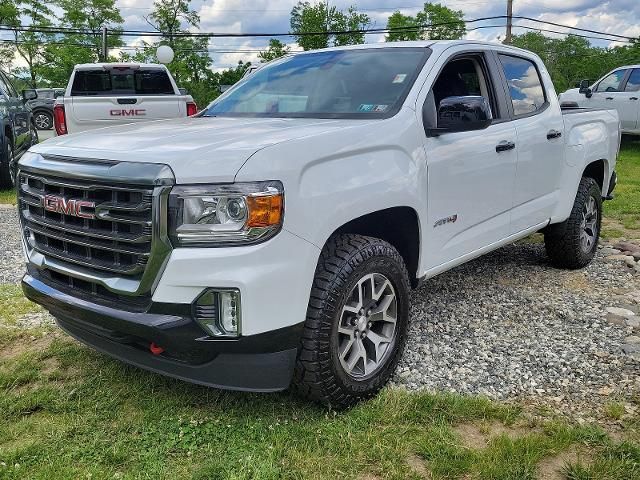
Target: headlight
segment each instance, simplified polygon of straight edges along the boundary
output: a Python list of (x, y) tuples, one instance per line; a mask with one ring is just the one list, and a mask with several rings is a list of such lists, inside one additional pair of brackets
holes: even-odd
[(284, 196), (282, 183), (276, 181), (217, 185), (178, 186), (173, 188), (169, 201), (169, 210), (170, 236), (175, 246), (218, 246), (254, 243), (268, 239), (280, 230), (283, 218)]

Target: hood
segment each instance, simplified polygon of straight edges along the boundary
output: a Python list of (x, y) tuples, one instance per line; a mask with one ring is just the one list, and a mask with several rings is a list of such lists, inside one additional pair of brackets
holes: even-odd
[[(255, 152), (271, 145), (294, 139), (343, 129), (354, 125), (354, 120), (214, 117), (198, 117), (130, 124), (93, 130), (76, 134), (55, 137), (31, 148), (34, 153), (66, 156), (79, 158), (167, 164), (172, 168), (178, 183), (199, 183), (232, 182), (239, 169)], [(368, 122), (359, 121), (355, 123), (361, 125)]]
[(581, 94), (579, 92), (579, 88), (572, 88), (574, 89), (569, 89), (559, 95), (560, 98), (560, 96), (565, 97), (569, 97), (574, 98)]

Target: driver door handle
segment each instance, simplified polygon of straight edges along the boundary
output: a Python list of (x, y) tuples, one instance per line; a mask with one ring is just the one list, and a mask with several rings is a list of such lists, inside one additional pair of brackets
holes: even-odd
[(514, 149), (516, 145), (515, 144), (514, 142), (505, 141), (501, 141), (495, 148), (497, 152), (501, 152), (510, 150)]
[(630, 97), (630, 100), (634, 101), (639, 99), (637, 98), (639, 97)]
[(554, 139), (559, 138), (562, 136), (562, 132), (554, 129), (551, 129), (547, 134), (547, 139), (550, 140)]
[(606, 97), (606, 100), (612, 100), (615, 98), (611, 97)]

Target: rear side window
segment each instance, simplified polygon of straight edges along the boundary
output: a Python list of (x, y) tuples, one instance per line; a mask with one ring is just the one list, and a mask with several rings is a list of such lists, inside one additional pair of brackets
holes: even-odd
[(543, 108), (546, 102), (545, 93), (539, 73), (534, 63), (528, 59), (507, 55), (499, 54), (500, 61), (508, 84), (511, 99), (515, 116), (524, 115), (534, 113)]
[(634, 69), (631, 74), (626, 84), (625, 91), (629, 92), (633, 92), (640, 91), (640, 69)]
[(131, 69), (127, 68), (106, 70), (101, 69), (76, 71), (71, 93), (72, 96), (103, 96), (152, 95), (171, 95), (175, 93), (167, 72), (162, 70), (142, 69)]
[(600, 92), (616, 92), (620, 91), (620, 86), (625, 75), (628, 70), (619, 70), (605, 77), (596, 87), (593, 91)]

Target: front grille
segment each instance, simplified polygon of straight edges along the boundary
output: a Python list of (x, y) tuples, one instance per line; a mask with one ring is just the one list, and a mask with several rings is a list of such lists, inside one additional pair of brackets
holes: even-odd
[[(21, 171), (19, 175), (19, 204), (25, 239), (29, 247), (45, 256), (67, 263), (132, 279), (141, 277), (150, 259), (152, 239), (153, 188), (148, 186), (110, 185), (88, 180), (68, 180), (57, 177)], [(45, 198), (84, 201), (81, 212), (65, 208), (45, 208)]]

